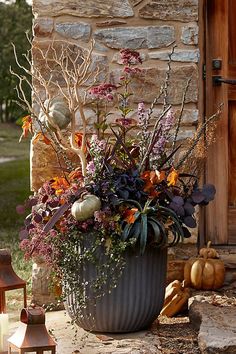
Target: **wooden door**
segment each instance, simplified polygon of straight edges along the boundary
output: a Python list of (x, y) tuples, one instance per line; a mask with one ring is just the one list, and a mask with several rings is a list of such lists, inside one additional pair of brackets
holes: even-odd
[(224, 79), (236, 79), (236, 0), (207, 0), (205, 3), (205, 28), (206, 78), (206, 90), (205, 94), (206, 114), (208, 116), (215, 112), (220, 104), (223, 103), (223, 111), (217, 127), (215, 138), (215, 143), (210, 147), (206, 169), (206, 180), (215, 184), (217, 191), (215, 201), (206, 208), (205, 229), (205, 239), (212, 240), (213, 244), (224, 245), (236, 245), (236, 85), (222, 83), (219, 85), (214, 85), (213, 80), (213, 76), (218, 76)]

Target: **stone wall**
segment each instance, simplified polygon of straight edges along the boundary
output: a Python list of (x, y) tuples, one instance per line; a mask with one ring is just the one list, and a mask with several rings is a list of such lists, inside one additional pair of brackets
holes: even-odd
[[(187, 95), (183, 123), (179, 139), (185, 140), (193, 135), (198, 118), (197, 102), (198, 98), (198, 61), (199, 57), (198, 40), (198, 0), (69, 0), (33, 0), (34, 26), (34, 43), (33, 48), (34, 60), (37, 60), (35, 47), (44, 48), (51, 42), (64, 41), (80, 47), (88, 48), (91, 38), (95, 38), (94, 61), (103, 65), (107, 70), (107, 76), (111, 82), (119, 75), (120, 67), (118, 52), (123, 48), (132, 48), (140, 51), (144, 60), (143, 65), (144, 70), (140, 81), (134, 85), (134, 101), (143, 100), (150, 104), (158, 93), (161, 83), (166, 71), (168, 56), (174, 44), (178, 45), (173, 56), (171, 83), (172, 89), (170, 97), (170, 103), (175, 104), (176, 110), (180, 108), (183, 89), (186, 83), (186, 79), (192, 76), (192, 80)], [(31, 157), (31, 184), (33, 190), (37, 190), (44, 181), (59, 174), (59, 167), (55, 154), (44, 144), (39, 142), (32, 146)], [(91, 110), (87, 109), (88, 115), (92, 115)]]

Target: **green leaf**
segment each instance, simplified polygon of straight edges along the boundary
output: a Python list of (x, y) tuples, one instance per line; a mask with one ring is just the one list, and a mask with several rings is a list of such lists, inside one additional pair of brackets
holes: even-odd
[(134, 223), (133, 225), (132, 223), (132, 227), (130, 231), (129, 237), (131, 238), (135, 238), (137, 240), (139, 238), (141, 229), (141, 221), (136, 220)]
[(121, 239), (124, 241), (128, 239), (130, 235), (131, 227), (132, 229), (133, 224), (126, 224), (126, 226), (125, 226), (121, 236)]
[(151, 217), (150, 220), (151, 221), (155, 222), (158, 226), (160, 230), (161, 236), (161, 240), (158, 246), (160, 247), (160, 248), (164, 246), (168, 243), (168, 239), (165, 228), (161, 221), (160, 221), (153, 217)]
[(141, 224), (140, 241), (140, 252), (142, 255), (145, 251), (147, 240), (148, 227), (147, 226), (147, 215), (145, 214), (141, 214)]
[(148, 224), (152, 227), (154, 238), (154, 242), (156, 243), (160, 243), (161, 241), (161, 233), (158, 223), (157, 223), (152, 220), (148, 220)]
[(124, 204), (129, 205), (133, 207), (133, 206), (137, 207), (140, 212), (142, 211), (142, 207), (140, 203), (135, 200), (129, 199), (125, 200), (121, 200), (119, 204)]
[(17, 119), (15, 123), (20, 126), (22, 126), (23, 122), (22, 121), (22, 117), (21, 117)]

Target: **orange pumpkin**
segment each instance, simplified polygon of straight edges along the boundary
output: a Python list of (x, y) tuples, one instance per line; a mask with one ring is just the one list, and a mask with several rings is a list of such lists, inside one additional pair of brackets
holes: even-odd
[(172, 317), (173, 316), (182, 310), (184, 306), (187, 302), (189, 297), (190, 297), (190, 292), (188, 288), (185, 288), (185, 282), (181, 282), (177, 280), (175, 280), (167, 286), (165, 294), (165, 299), (163, 308), (160, 314), (168, 317)]
[(216, 259), (217, 256), (218, 258), (218, 254), (213, 248), (209, 248), (209, 242), (207, 248), (201, 249), (199, 253), (202, 257), (198, 258), (192, 259), (186, 262), (184, 270), (184, 278), (186, 282), (186, 286), (192, 287), (196, 289), (209, 290), (214, 290), (219, 288), (224, 284), (225, 270), (224, 263), (220, 259)]
[(207, 246), (208, 247), (200, 249), (199, 254), (200, 257), (207, 258), (219, 258), (219, 256), (216, 250), (215, 249), (210, 247), (211, 243), (211, 241), (208, 241)]

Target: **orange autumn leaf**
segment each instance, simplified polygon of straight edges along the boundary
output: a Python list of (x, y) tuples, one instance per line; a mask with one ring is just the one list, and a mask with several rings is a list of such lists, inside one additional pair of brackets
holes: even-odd
[(51, 142), (47, 137), (46, 135), (41, 132), (39, 132), (39, 134), (38, 132), (33, 140), (33, 142), (34, 144), (40, 140), (44, 142), (45, 144), (50, 145), (51, 143)]
[(70, 173), (68, 176), (69, 179), (73, 181), (74, 180), (78, 179), (82, 179), (83, 175), (82, 176), (82, 171), (79, 169), (77, 169), (71, 172)]
[(160, 183), (165, 180), (166, 176), (166, 175), (165, 171), (159, 171), (157, 170), (155, 171), (158, 179), (158, 183)]
[(135, 222), (135, 214), (138, 210), (137, 208), (134, 208), (130, 209), (126, 209), (123, 214), (124, 219), (127, 223), (131, 224)]
[(80, 147), (81, 147), (82, 144), (83, 134), (79, 132), (76, 132), (75, 135), (75, 141), (79, 148)]
[(156, 186), (164, 180), (165, 180), (166, 174), (165, 176), (165, 171), (160, 171), (160, 172), (157, 170), (153, 171), (145, 171), (141, 176), (141, 177), (145, 182), (144, 191), (149, 193), (149, 196), (154, 197), (158, 196), (159, 194), (160, 193), (156, 191)]
[(20, 137), (19, 142), (21, 142), (22, 138), (26, 138), (27, 137), (29, 132), (32, 134), (33, 130), (32, 125), (32, 119), (30, 115), (28, 115), (22, 118), (23, 125), (22, 123), (22, 129), (23, 131)]
[(69, 186), (69, 184), (67, 180), (63, 177), (57, 177), (53, 178), (53, 179), (51, 183), (51, 187), (55, 189), (56, 190), (55, 194), (57, 195), (61, 195)]
[(152, 185), (161, 183), (165, 178), (166, 177), (165, 172), (166, 171), (151, 170), (153, 171), (144, 171), (142, 175), (141, 176), (142, 179), (147, 182), (151, 182)]
[[(79, 132), (76, 132), (75, 135), (75, 143), (79, 146), (77, 147), (81, 148), (83, 139), (83, 134)], [(88, 151), (87, 150), (86, 147), (85, 145), (84, 152)]]
[(66, 202), (66, 200), (64, 199), (60, 199), (59, 203), (60, 205), (64, 205)]
[(168, 184), (168, 186), (175, 186), (177, 182), (179, 175), (178, 171), (174, 169), (172, 169), (172, 171), (168, 174), (167, 178)]

